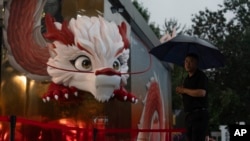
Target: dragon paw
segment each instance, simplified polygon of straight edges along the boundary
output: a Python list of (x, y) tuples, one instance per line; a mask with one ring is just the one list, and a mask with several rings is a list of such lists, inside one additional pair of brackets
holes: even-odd
[(74, 87), (67, 87), (62, 85), (54, 84), (56, 83), (51, 83), (48, 89), (47, 93), (44, 94), (42, 98), (44, 102), (47, 102), (51, 100), (61, 101), (65, 101), (79, 97), (78, 96), (78, 92), (76, 88)]
[(128, 101), (132, 103), (137, 103), (138, 101), (138, 100), (133, 94), (126, 91), (125, 88), (122, 87), (119, 89), (114, 90), (113, 94), (114, 92), (113, 98), (115, 98), (121, 101)]

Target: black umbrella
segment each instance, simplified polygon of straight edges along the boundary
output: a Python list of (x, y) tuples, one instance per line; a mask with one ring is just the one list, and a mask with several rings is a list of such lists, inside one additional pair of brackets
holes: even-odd
[(188, 53), (194, 53), (198, 55), (199, 57), (199, 62), (198, 66), (200, 69), (204, 69), (213, 68), (223, 67), (225, 63), (225, 61), (224, 57), (217, 47), (207, 41), (204, 40), (196, 37), (193, 37), (185, 35), (177, 35), (177, 36), (166, 42), (161, 44), (158, 46), (150, 50), (150, 53), (157, 57), (159, 60), (168, 62), (183, 66), (185, 57)]

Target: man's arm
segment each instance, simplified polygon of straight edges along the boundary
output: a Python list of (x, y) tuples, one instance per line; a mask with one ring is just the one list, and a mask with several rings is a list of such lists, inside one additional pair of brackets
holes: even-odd
[(190, 89), (182, 87), (177, 87), (176, 90), (177, 93), (182, 94), (186, 94), (193, 97), (204, 97), (206, 94), (206, 90), (202, 89)]

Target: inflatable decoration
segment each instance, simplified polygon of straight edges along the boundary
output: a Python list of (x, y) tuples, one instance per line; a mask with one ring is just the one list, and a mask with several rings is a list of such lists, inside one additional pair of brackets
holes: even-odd
[[(9, 60), (13, 67), (24, 74), (31, 79), (42, 81), (51, 81), (47, 91), (42, 98), (44, 102), (54, 100), (62, 102), (78, 99), (79, 95), (79, 91), (85, 91), (90, 92), (99, 102), (104, 102), (114, 98), (123, 101), (127, 101), (133, 103), (137, 103), (137, 98), (125, 89), (129, 75), (128, 71), (129, 47), (129, 42), (127, 38), (127, 28), (124, 21), (119, 26), (112, 22), (106, 21), (102, 16), (96, 17), (80, 16), (73, 18), (68, 22), (64, 20), (62, 23), (56, 22), (52, 16), (46, 14), (45, 19), (46, 31), (43, 35), (41, 32), (41, 23), (43, 7), (46, 1), (44, 0), (12, 0), (5, 10), (5, 28), (4, 30), (5, 44), (8, 50), (8, 54)], [(29, 8), (29, 13), (24, 9)]]

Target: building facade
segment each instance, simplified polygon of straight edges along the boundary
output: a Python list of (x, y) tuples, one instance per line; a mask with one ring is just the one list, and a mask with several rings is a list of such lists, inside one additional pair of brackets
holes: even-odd
[[(100, 15), (109, 21), (112, 21), (119, 25), (121, 22), (125, 22), (128, 28), (127, 34), (129, 38), (130, 44), (129, 74), (130, 74), (126, 88), (132, 92), (138, 99), (137, 104), (128, 103), (115, 100), (103, 103), (97, 101), (91, 96), (87, 94), (81, 102), (77, 104), (62, 104), (54, 102), (49, 102), (45, 103), (41, 100), (41, 96), (45, 93), (50, 83), (46, 81), (39, 82), (29, 78), (12, 67), (8, 60), (5, 44), (2, 44), (1, 65), (1, 113), (2, 117), (13, 115), (17, 116), (17, 121), (15, 133), (16, 140), (85, 140), (137, 140), (165, 141), (170, 135), (163, 130), (172, 128), (171, 77), (171, 66), (161, 62), (149, 54), (149, 50), (159, 44), (159, 40), (154, 34), (130, 0), (74, 0), (70, 1), (52, 0), (47, 0), (44, 6), (43, 10), (53, 15), (58, 22), (69, 19), (78, 15), (96, 16)], [(1, 131), (0, 138), (8, 141), (12, 134), (8, 123), (3, 121), (1, 124)], [(59, 130), (57, 125), (62, 125), (66, 128)], [(153, 131), (159, 129), (158, 133)], [(41, 28), (46, 30), (46, 26)], [(8, 0), (5, 5), (8, 6)]]

